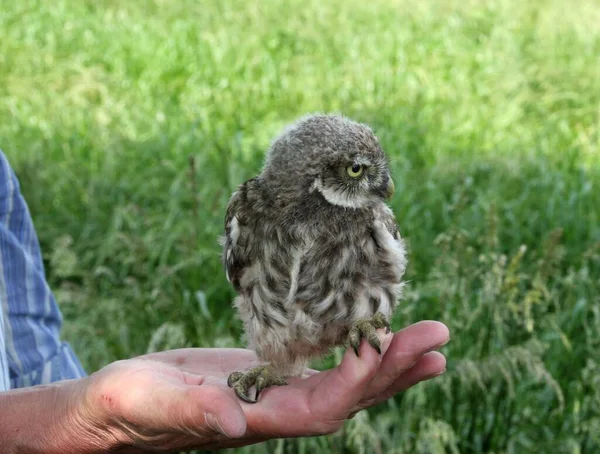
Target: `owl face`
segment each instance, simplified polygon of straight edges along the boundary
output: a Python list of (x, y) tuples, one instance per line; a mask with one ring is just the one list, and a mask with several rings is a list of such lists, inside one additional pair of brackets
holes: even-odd
[(390, 176), (388, 160), (377, 139), (369, 127), (341, 116), (325, 115), (315, 115), (307, 118), (295, 124), (281, 135), (274, 143), (267, 158), (264, 177), (279, 181), (279, 186), (282, 190), (300, 194), (304, 193), (319, 194), (332, 205), (348, 208), (359, 208), (371, 205), (391, 196), (394, 192), (394, 184)]
[(312, 191), (318, 191), (330, 203), (334, 205), (349, 208), (359, 208), (392, 196), (394, 192), (395, 187), (390, 175), (386, 157), (381, 153), (359, 153), (346, 155), (342, 154), (341, 159), (336, 159), (331, 163), (323, 167), (321, 172), (316, 177), (311, 187)]

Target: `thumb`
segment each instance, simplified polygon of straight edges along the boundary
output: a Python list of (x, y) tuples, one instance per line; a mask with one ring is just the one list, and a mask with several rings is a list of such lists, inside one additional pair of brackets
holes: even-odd
[(332, 422), (344, 420), (363, 396), (366, 387), (378, 370), (381, 360), (392, 340), (393, 334), (384, 334), (383, 330), (378, 330), (377, 334), (380, 339), (382, 354), (380, 355), (363, 339), (359, 348), (359, 356), (351, 349), (347, 349), (341, 363), (327, 375), (314, 391), (310, 403), (312, 412), (326, 422)]
[(245, 434), (247, 425), (246, 418), (239, 403), (231, 393), (219, 386), (201, 385), (199, 386), (187, 386), (178, 393), (178, 397), (174, 399), (165, 414), (167, 424), (171, 421), (179, 421), (183, 429), (197, 436), (206, 436), (206, 428), (231, 438), (239, 438)]
[(86, 419), (94, 422), (106, 420), (108, 425), (114, 425), (117, 431), (122, 430), (128, 435), (136, 439), (146, 440), (171, 434), (188, 434), (204, 438), (220, 433), (232, 438), (241, 437), (246, 431), (246, 418), (238, 402), (229, 390), (218, 385), (206, 382), (206, 377), (193, 374), (184, 374), (166, 365), (150, 360), (126, 360), (109, 365), (82, 381), (84, 388), (83, 411)]

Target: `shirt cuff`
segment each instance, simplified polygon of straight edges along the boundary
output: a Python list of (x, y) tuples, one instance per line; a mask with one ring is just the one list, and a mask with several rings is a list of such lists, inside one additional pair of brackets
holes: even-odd
[(63, 342), (60, 346), (56, 354), (40, 367), (26, 374), (15, 377), (11, 377), (10, 381), (11, 389), (20, 388), (55, 382), (57, 381), (84, 377), (87, 375), (78, 359), (67, 342)]

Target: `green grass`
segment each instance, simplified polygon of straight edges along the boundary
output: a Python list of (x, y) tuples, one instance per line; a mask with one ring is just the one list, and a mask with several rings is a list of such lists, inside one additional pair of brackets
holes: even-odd
[(393, 207), (410, 248), (409, 290), (393, 323), (396, 329), (422, 319), (440, 319), (450, 326), (453, 340), (443, 350), (449, 359), (447, 375), (414, 388), (372, 411), (361, 413), (338, 434), (324, 438), (274, 441), (246, 452), (517, 453), (531, 452), (600, 453), (600, 27), (600, 6), (592, 0), (404, 1), (265, 1), (39, 1), (4, 2), (0, 16), (0, 144), (19, 174), (45, 253), (49, 278), (65, 316), (64, 333), (90, 372), (113, 360), (164, 348), (239, 345), (241, 326), (231, 309), (232, 292), (220, 267), (218, 240), (227, 199), (235, 186), (258, 172), (269, 141), (287, 123), (310, 111), (339, 111), (373, 126), (391, 157), (397, 189)]

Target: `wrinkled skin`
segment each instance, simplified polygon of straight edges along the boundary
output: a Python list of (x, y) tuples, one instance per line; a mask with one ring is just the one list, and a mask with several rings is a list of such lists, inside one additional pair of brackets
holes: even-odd
[[(82, 399), (75, 406), (81, 434), (96, 434), (99, 446), (108, 439), (115, 452), (143, 452), (149, 450), (165, 452), (196, 448), (212, 449), (247, 445), (272, 438), (308, 436), (333, 433), (343, 425), (344, 421), (359, 411), (382, 402), (421, 381), (440, 375), (445, 369), (445, 357), (435, 350), (450, 340), (447, 328), (442, 323), (426, 321), (412, 325), (395, 334), (379, 330), (382, 354), (378, 354), (364, 339), (361, 343), (358, 356), (350, 349), (346, 352), (340, 366), (321, 372), (307, 370), (303, 378), (290, 379), (289, 386), (270, 388), (264, 391), (258, 404), (241, 403), (227, 384), (227, 376), (234, 370), (244, 370), (259, 365), (253, 352), (242, 349), (183, 349), (152, 354), (111, 364), (83, 381)], [(208, 413), (214, 414), (216, 419), (208, 417)]]

